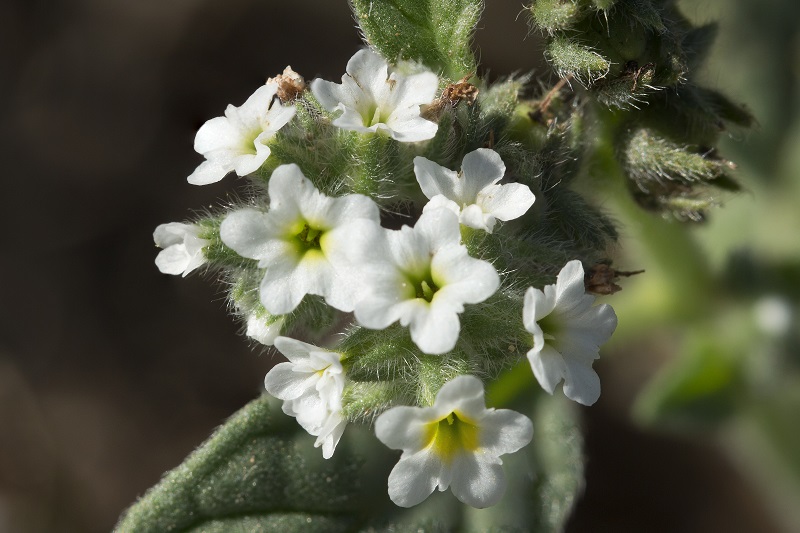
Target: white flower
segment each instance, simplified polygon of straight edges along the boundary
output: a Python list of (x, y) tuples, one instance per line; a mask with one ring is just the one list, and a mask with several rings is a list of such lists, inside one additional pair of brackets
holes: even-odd
[(277, 83), (269, 83), (256, 90), (240, 108), (229, 104), (225, 111), (225, 116), (214, 118), (208, 121), (198, 130), (194, 144), (194, 149), (206, 158), (188, 178), (190, 184), (203, 185), (217, 182), (233, 170), (241, 177), (258, 170), (271, 153), (267, 143), (277, 131), (291, 120), (296, 112), (294, 106), (281, 104), (275, 97), (278, 87)]
[(425, 206), (425, 211), (441, 207), (448, 208), (459, 216), (460, 223), (471, 228), (481, 229), (491, 234), (497, 218), (503, 221), (515, 219), (523, 215), (534, 204), (535, 196), (527, 185), (516, 183), (498, 185), (497, 182), (504, 176), (505, 166), (498, 153), (490, 149), (480, 148), (464, 156), (461, 171), (457, 173), (418, 155), (414, 160), (414, 171), (423, 192), (431, 201)]
[(181, 223), (160, 224), (154, 232), (153, 236), (156, 245), (163, 249), (157, 256), (155, 262), (161, 273), (176, 275), (180, 274), (184, 277), (207, 261), (202, 249), (211, 242), (199, 237), (200, 228), (196, 225)]
[(580, 261), (574, 260), (567, 263), (558, 275), (556, 285), (546, 285), (543, 292), (530, 286), (524, 297), (523, 322), (525, 329), (533, 334), (533, 347), (527, 354), (534, 374), (540, 384), (551, 395), (557, 384), (564, 379), (563, 391), (567, 397), (584, 405), (592, 405), (600, 396), (600, 383), (598, 375), (592, 368), (593, 361), (599, 357), (599, 346), (610, 338), (617, 325), (617, 317), (611, 306), (604, 304), (592, 307), (595, 297), (586, 293), (584, 287), (584, 271)]
[(352, 273), (334, 268), (328, 257), (348, 240), (348, 224), (355, 220), (366, 219), (377, 224), (379, 220), (378, 207), (369, 197), (355, 194), (335, 198), (324, 195), (302, 173), (296, 164), (278, 166), (269, 180), (270, 209), (267, 213), (254, 209), (243, 209), (230, 213), (221, 224), (220, 233), (222, 241), (241, 256), (259, 260), (259, 266), (266, 269), (260, 288), (260, 301), (270, 314), (279, 315), (292, 312), (306, 294), (322, 295), (329, 305), (346, 312), (353, 311), (353, 286)]
[(270, 316), (264, 317), (253, 313), (247, 317), (246, 324), (246, 336), (251, 338), (266, 346), (272, 346), (276, 338), (280, 333), (285, 321), (285, 317), (274, 317)]
[(349, 61), (341, 84), (316, 79), (311, 84), (311, 90), (322, 106), (330, 111), (343, 111), (332, 123), (341, 128), (365, 133), (382, 131), (390, 135), (393, 139), (404, 142), (416, 142), (432, 138), (437, 130), (437, 124), (420, 117), (420, 105), (432, 103), (438, 87), (438, 77), (430, 71), (406, 76), (396, 72), (389, 73), (388, 63), (377, 54), (368, 50), (360, 50)]
[(289, 362), (280, 363), (271, 369), (265, 377), (265, 388), (272, 395), (283, 401), (283, 412), (296, 418), (299, 424), (310, 434), (317, 437), (315, 447), (322, 447), (323, 457), (327, 459), (331, 457), (342, 435), (347, 423), (341, 415), (341, 402), (345, 381), (340, 354), (323, 349), (291, 338), (278, 336), (274, 343), (277, 349), (286, 356)]
[(499, 288), (499, 275), (489, 262), (469, 257), (466, 247), (460, 244), (460, 228), (456, 216), (445, 208), (424, 213), (413, 228), (406, 226), (396, 231), (390, 231), (365, 223), (352, 233), (346, 248), (342, 248), (358, 265), (362, 273), (360, 284), (361, 294), (355, 305), (355, 316), (359, 323), (370, 329), (382, 329), (399, 320), (402, 326), (409, 326), (412, 339), (424, 353), (441, 354), (454, 349), (460, 330), (459, 313), (463, 312), (465, 304), (482, 303)]
[(378, 417), (375, 424), (376, 436), (389, 448), (403, 450), (402, 457), (389, 475), (388, 492), (393, 502), (402, 507), (410, 507), (424, 501), (437, 486), (441, 492), (450, 487), (456, 498), (472, 507), (483, 508), (496, 504), (505, 492), (506, 484), (500, 456), (520, 449), (532, 441), (533, 429), (530, 419), (512, 410), (485, 408), (483, 384), (474, 376), (459, 376), (443, 386), (438, 393), (433, 406), (424, 408), (403, 406), (390, 409)]

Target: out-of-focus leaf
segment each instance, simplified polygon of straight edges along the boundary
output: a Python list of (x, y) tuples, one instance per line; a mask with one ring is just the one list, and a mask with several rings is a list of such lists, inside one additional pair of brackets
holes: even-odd
[(643, 422), (682, 428), (711, 428), (726, 420), (735, 413), (743, 393), (738, 359), (730, 354), (729, 348), (712, 334), (708, 337), (700, 338), (648, 385), (638, 400), (634, 411)]

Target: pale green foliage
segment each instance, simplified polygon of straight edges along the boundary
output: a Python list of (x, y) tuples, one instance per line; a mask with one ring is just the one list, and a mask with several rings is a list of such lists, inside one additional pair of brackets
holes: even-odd
[(661, 137), (649, 130), (642, 128), (629, 133), (629, 138), (623, 144), (622, 161), (629, 175), (641, 189), (647, 189), (648, 183), (672, 181), (687, 185), (701, 181), (706, 182), (722, 176), (727, 162), (712, 158), (706, 154), (697, 152)]
[(561, 77), (572, 76), (587, 86), (606, 76), (612, 64), (595, 50), (579, 41), (559, 32), (549, 43), (546, 50), (546, 56), (555, 69)]
[(708, 189), (708, 185), (717, 185), (723, 188), (736, 189), (735, 183), (725, 177), (725, 173), (729, 168), (729, 163), (715, 157), (711, 152), (700, 152), (695, 148), (679, 145), (674, 142), (659, 136), (655, 132), (642, 128), (628, 132), (620, 147), (619, 157), (624, 170), (635, 186), (633, 195), (641, 205), (648, 209), (670, 213), (680, 219), (701, 221), (707, 209), (715, 204), (716, 200)]
[(475, 72), (476, 64), (470, 45), (471, 38), (482, 10), (482, 1), (476, 0), (351, 0), (355, 16), (367, 42), (391, 61), (404, 60), (418, 61), (434, 71), (442, 73), (445, 78), (456, 80)]
[(662, 8), (649, 0), (624, 0), (588, 4), (588, 2), (536, 1), (532, 6), (532, 22), (550, 35), (546, 51), (547, 59), (561, 76), (573, 76), (589, 89), (589, 93), (606, 106), (622, 108), (638, 107), (646, 101), (646, 97), (659, 88), (673, 86), (681, 82), (687, 70), (685, 52), (680, 43), (691, 27), (676, 12), (662, 13)]
[(558, 30), (564, 29), (571, 26), (582, 18), (583, 12), (582, 7), (578, 0), (535, 0), (530, 8), (533, 22), (539, 27), (551, 34)]
[(533, 21), (549, 34), (545, 56), (560, 76), (576, 78), (585, 88), (583, 94), (604, 107), (621, 110), (613, 115), (594, 109), (597, 121), (608, 129), (592, 132), (607, 137), (606, 141), (588, 141), (592, 144), (611, 143), (630, 182), (630, 189), (638, 203), (647, 209), (673, 215), (682, 220), (703, 221), (706, 209), (719, 203), (719, 189), (738, 190), (738, 184), (726, 174), (732, 165), (715, 155), (714, 147), (721, 132), (729, 125), (751, 127), (753, 120), (749, 113), (718, 92), (694, 85), (686, 79), (690, 68), (697, 67), (706, 55), (716, 31), (715, 24), (695, 27), (676, 9), (675, 3), (650, 0), (620, 0), (613, 2), (580, 3), (585, 9), (573, 9), (569, 18), (558, 18), (565, 8), (564, 2), (536, 1), (532, 7)]

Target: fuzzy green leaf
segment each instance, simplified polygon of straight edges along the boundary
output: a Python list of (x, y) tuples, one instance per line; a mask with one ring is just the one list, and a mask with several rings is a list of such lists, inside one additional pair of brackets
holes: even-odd
[(482, 10), (483, 4), (480, 0), (384, 0), (377, 2), (373, 0), (352, 0), (353, 11), (366, 41), (390, 61), (403, 60), (418, 61), (453, 81), (476, 71), (476, 60), (469, 44)]
[(325, 532), (351, 531), (357, 522), (359, 470), (361, 465), (345, 452), (338, 450), (335, 458), (325, 462), (318, 449), (313, 448), (312, 439), (301, 430), (294, 420), (282, 414), (273, 401), (265, 395), (247, 405), (218, 429), (210, 439), (188, 457), (184, 463), (169, 473), (125, 513), (114, 531), (121, 533), (137, 533), (238, 531)]
[(611, 63), (603, 56), (591, 48), (564, 34), (557, 34), (548, 45), (545, 53), (546, 57), (560, 77), (571, 75), (585, 85), (590, 85), (602, 78), (608, 73)]
[(570, 27), (586, 15), (586, 10), (575, 0), (536, 0), (530, 7), (532, 21), (539, 27), (551, 34), (557, 30), (566, 29)]

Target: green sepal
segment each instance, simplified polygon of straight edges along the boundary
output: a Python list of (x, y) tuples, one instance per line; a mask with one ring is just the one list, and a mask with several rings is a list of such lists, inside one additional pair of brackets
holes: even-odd
[(366, 41), (390, 61), (407, 60), (420, 62), (435, 72), (440, 72), (444, 77), (454, 81), (476, 71), (476, 61), (470, 46), (471, 38), (483, 8), (481, 0), (384, 0), (377, 2), (370, 0), (351, 0), (352, 8)]

